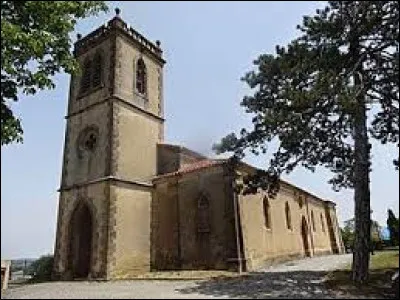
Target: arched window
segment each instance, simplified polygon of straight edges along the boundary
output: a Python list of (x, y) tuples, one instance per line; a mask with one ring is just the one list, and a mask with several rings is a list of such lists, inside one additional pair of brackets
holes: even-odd
[(197, 232), (200, 233), (206, 233), (210, 232), (209, 207), (209, 201), (207, 197), (203, 195), (201, 195), (198, 200), (198, 213), (197, 228)]
[(264, 197), (263, 200), (263, 206), (264, 216), (265, 224), (266, 228), (270, 229), (271, 227), (270, 207), (269, 201), (267, 197)]
[(92, 85), (93, 87), (97, 87), (101, 85), (103, 78), (103, 73), (102, 75), (103, 69), (103, 57), (101, 53), (99, 51), (95, 56), (93, 60), (93, 66)]
[(321, 221), (322, 232), (325, 232), (325, 227), (324, 220), (322, 212), (320, 215)]
[(138, 62), (137, 60), (136, 73), (136, 88), (137, 92), (144, 95), (146, 94), (147, 84), (147, 75), (146, 66), (143, 59), (141, 58), (139, 58)]
[(302, 208), (304, 204), (304, 197), (300, 195), (299, 197), (298, 195), (298, 199), (299, 207)]
[(86, 58), (83, 64), (83, 68), (82, 73), (80, 88), (80, 92), (83, 93), (87, 92), (90, 88), (91, 87), (92, 67), (92, 61), (88, 58)]
[(290, 209), (288, 202), (285, 203), (285, 208), (286, 222), (287, 228), (291, 230), (292, 228), (291, 220)]
[(312, 210), (311, 212), (311, 218), (312, 228), (314, 232), (316, 231), (315, 222), (314, 214)]

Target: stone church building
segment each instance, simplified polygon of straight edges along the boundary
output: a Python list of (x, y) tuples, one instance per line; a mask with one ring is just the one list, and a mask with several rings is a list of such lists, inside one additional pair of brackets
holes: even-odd
[(74, 46), (74, 53), (83, 68), (81, 74), (71, 78), (67, 116), (56, 238), (53, 275), (55, 279), (90, 278), (112, 279), (123, 275), (154, 270), (188, 269), (251, 270), (262, 264), (291, 258), (331, 253), (341, 253), (343, 249), (334, 203), (320, 198), (287, 182), (282, 182), (277, 198), (268, 199), (263, 192), (245, 196), (234, 191), (237, 176), (254, 172), (254, 167), (241, 163), (232, 171), (226, 160), (209, 158), (181, 146), (165, 143), (164, 136), (163, 68), (165, 63), (159, 41), (153, 43), (129, 26), (121, 19), (117, 9), (117, 15), (107, 23), (84, 37), (79, 36)]

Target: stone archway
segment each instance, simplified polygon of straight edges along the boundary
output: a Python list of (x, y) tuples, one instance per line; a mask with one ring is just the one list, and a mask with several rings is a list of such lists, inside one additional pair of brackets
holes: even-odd
[(304, 253), (306, 257), (310, 257), (311, 255), (310, 247), (309, 243), (308, 234), (308, 227), (307, 222), (304, 216), (302, 217), (301, 228), (301, 232), (303, 244)]
[(92, 214), (88, 206), (85, 202), (81, 201), (79, 203), (73, 212), (70, 220), (69, 255), (69, 269), (73, 278), (87, 278), (89, 275), (91, 267), (91, 256), (93, 245), (92, 246), (93, 230), (93, 219)]

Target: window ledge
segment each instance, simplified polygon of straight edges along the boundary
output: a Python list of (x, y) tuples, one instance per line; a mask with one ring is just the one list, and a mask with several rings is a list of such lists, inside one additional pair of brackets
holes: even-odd
[(142, 94), (136, 91), (135, 91), (132, 93), (136, 96), (141, 98), (146, 101), (150, 101), (149, 100), (147, 92), (146, 94)]

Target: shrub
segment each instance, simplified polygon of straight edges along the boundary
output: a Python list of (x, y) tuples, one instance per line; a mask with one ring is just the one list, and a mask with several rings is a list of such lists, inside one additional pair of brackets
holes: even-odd
[(33, 280), (38, 281), (47, 281), (51, 280), (51, 276), (53, 268), (53, 262), (54, 260), (52, 255), (45, 255), (34, 261), (30, 267), (30, 272), (33, 277), (32, 278)]

